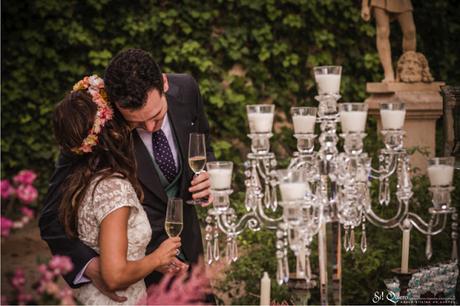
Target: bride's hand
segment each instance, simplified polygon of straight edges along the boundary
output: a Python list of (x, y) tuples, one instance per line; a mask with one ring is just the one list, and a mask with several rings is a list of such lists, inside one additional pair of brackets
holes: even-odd
[(95, 287), (102, 293), (114, 301), (120, 303), (126, 302), (127, 297), (117, 295), (115, 291), (109, 290), (106, 285), (102, 278), (101, 274), (100, 269), (99, 257), (94, 257), (88, 265), (84, 273), (84, 275), (90, 279)]
[(177, 251), (181, 245), (180, 238), (181, 237), (174, 237), (166, 240), (162, 242), (160, 246), (150, 255), (155, 258), (157, 262), (159, 267), (157, 269), (162, 266), (169, 265), (174, 258), (175, 258)]

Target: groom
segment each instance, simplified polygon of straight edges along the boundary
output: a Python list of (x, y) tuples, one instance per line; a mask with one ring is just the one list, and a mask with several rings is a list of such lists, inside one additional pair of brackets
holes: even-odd
[[(143, 205), (152, 228), (152, 239), (147, 248), (147, 253), (152, 253), (167, 237), (164, 227), (167, 199), (171, 197), (179, 197), (185, 200), (192, 199), (208, 198), (206, 205), (211, 203), (209, 175), (205, 172), (194, 178), (193, 173), (188, 166), (188, 145), (190, 133), (204, 133), (206, 137), (207, 154), (208, 160), (215, 159), (210, 144), (208, 122), (204, 113), (203, 104), (197, 83), (191, 76), (183, 74), (162, 74), (159, 67), (148, 52), (138, 49), (127, 49), (114, 57), (105, 72), (105, 85), (109, 100), (123, 117), (132, 130), (137, 166), (137, 176), (142, 186), (144, 194)], [(63, 191), (61, 186), (70, 172), (74, 156), (61, 155), (51, 180), (39, 223), (42, 239), (47, 242), (53, 254), (66, 255), (72, 259), (75, 269), (63, 277), (72, 288), (91, 281), (102, 292), (117, 302), (123, 302), (125, 298), (116, 295), (105, 287), (100, 274), (98, 254), (78, 240), (71, 240), (66, 237), (64, 230), (58, 219), (58, 207)], [(164, 273), (175, 273), (187, 269), (189, 263), (195, 263), (203, 251), (200, 228), (195, 208), (191, 205), (183, 204), (183, 224), (181, 252), (170, 266), (165, 266), (149, 275), (145, 280), (147, 286), (158, 282)]]

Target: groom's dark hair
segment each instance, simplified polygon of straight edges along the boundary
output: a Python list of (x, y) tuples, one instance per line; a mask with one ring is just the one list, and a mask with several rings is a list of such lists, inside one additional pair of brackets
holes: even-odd
[(159, 91), (160, 95), (163, 94), (163, 79), (161, 71), (158, 65), (154, 60), (150, 53), (140, 49), (127, 49), (117, 54), (111, 61), (106, 69), (104, 79), (109, 101), (116, 104), (118, 107), (130, 109), (138, 109), (144, 106), (147, 100), (147, 95), (150, 90), (155, 89)]

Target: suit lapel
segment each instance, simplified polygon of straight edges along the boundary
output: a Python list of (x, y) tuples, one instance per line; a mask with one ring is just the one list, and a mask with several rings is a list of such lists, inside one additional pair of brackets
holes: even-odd
[(135, 152), (137, 163), (137, 171), (138, 177), (144, 186), (152, 192), (158, 197), (165, 203), (167, 203), (167, 196), (165, 191), (155, 170), (153, 162), (143, 142), (137, 132), (134, 129), (133, 133), (133, 137)]

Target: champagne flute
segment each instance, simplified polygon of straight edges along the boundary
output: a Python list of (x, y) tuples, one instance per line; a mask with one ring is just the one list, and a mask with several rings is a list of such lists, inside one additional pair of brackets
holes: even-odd
[[(183, 203), (182, 199), (178, 198), (169, 198), (168, 200), (166, 213), (165, 224), (165, 230), (167, 234), (170, 238), (179, 236), (182, 231), (183, 227)], [(179, 255), (180, 251), (177, 249), (175, 254)]]
[[(195, 177), (199, 175), (204, 169), (207, 160), (206, 155), (205, 135), (198, 133), (191, 133), (189, 136), (189, 146), (188, 157), (189, 165), (192, 170), (195, 174)], [(200, 199), (191, 200), (187, 201), (187, 204), (199, 205), (204, 202)]]

